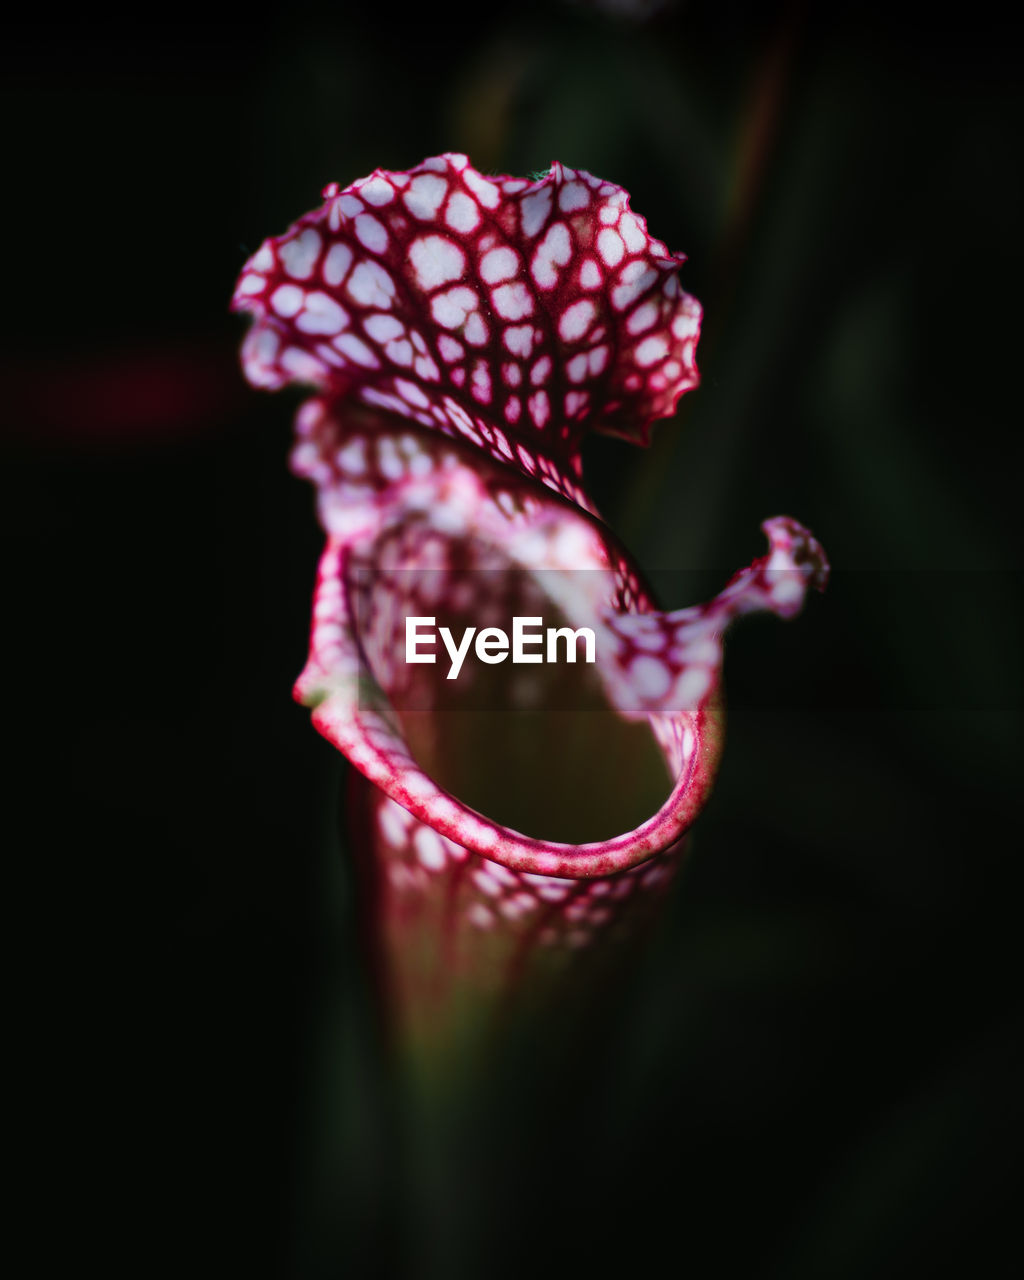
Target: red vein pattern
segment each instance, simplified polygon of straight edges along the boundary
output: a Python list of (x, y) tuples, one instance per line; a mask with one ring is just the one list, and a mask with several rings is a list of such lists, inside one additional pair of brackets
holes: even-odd
[(235, 306), (256, 316), (242, 353), (247, 376), (256, 385), (274, 389), (295, 380), (399, 414), (429, 428), (463, 438), (555, 488), (564, 475), (579, 475), (579, 443), (589, 426), (644, 442), (650, 420), (670, 414), (681, 394), (698, 382), (694, 354), (701, 318), (700, 306), (680, 288), (676, 272), (683, 259), (649, 236), (622, 188), (556, 164), (541, 181), (483, 177), (460, 155), (429, 159), (409, 173), (378, 172), (342, 191), (328, 185), (323, 206), (298, 220), (283, 238), (266, 241), (246, 265), (235, 293)]
[[(763, 608), (788, 618), (800, 610), (808, 587), (824, 588), (829, 568), (819, 544), (798, 523), (782, 516), (763, 524), (770, 548), (704, 606), (658, 612), (628, 555), (597, 516), (582, 483), (580, 444), (591, 429), (646, 443), (651, 421), (671, 414), (680, 396), (698, 382), (695, 355), (702, 309), (678, 284), (682, 257), (651, 236), (621, 187), (557, 164), (539, 181), (481, 175), (460, 155), (443, 155), (404, 173), (379, 171), (347, 188), (326, 187), (323, 204), (259, 248), (243, 269), (232, 304), (254, 318), (243, 347), (244, 372), (255, 386), (272, 389), (297, 381), (313, 392), (298, 414), (293, 468), (314, 482), (327, 541), (318, 576), (309, 659), (295, 689), (319, 728), (378, 790), (367, 792), (371, 831), (381, 854), (385, 920), (402, 936), (411, 912), (444, 932), (503, 938), (505, 968), (524, 943), (575, 949), (621, 923), (625, 904), (669, 881), (681, 841), (707, 796), (719, 748), (714, 711), (722, 659), (722, 631), (738, 614)], [(397, 709), (413, 692), (429, 710), (439, 685), (400, 659), (403, 619), (457, 603), (481, 627), (500, 599), (505, 611), (540, 612), (545, 603), (571, 626), (595, 629), (602, 694), (621, 718), (648, 722), (675, 782), (659, 811), (630, 831), (575, 846), (516, 831), (478, 812), (444, 789), (416, 760)], [(511, 682), (509, 706), (527, 698), (525, 683)], [(471, 945), (461, 965), (486, 967)]]

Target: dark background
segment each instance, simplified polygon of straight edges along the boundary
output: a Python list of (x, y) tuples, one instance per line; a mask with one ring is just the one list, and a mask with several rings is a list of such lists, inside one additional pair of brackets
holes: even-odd
[[(10, 741), (19, 762), (37, 748), (44, 787), (10, 856), (16, 1057), (39, 1102), (17, 1101), (31, 1132), (22, 1182), (44, 1208), (34, 1245), (42, 1265), (54, 1250), (130, 1273), (277, 1277), (543, 1274), (551, 1262), (593, 1271), (666, 1265), (698, 1275), (834, 1277), (1000, 1274), (1019, 1202), (1018, 916), (1020, 653), (1021, 50), (980, 5), (950, 20), (842, 6), (686, 3), (641, 24), (552, 1), (486, 9), (290, 6), (273, 19), (173, 10), (125, 21), (25, 19), (4, 56), (8, 330), (1, 357), (5, 539), (14, 586), (30, 589), (8, 619), (14, 687), (32, 698), (30, 729)], [(320, 188), (445, 150), (465, 150), (480, 170), (530, 174), (556, 158), (621, 183), (656, 235), (689, 254), (682, 281), (706, 306), (701, 385), (645, 452), (595, 440), (585, 461), (598, 502), (673, 607), (703, 599), (761, 550), (759, 520), (784, 511), (811, 526), (831, 554), (834, 582), (794, 624), (751, 619), (728, 645), (729, 731), (722, 773), (665, 926), (567, 1091), (547, 1092), (544, 1054), (499, 1073), (486, 1105), (414, 1139), (377, 1056), (338, 811), (343, 765), (289, 696), (304, 656), (318, 533), (309, 492), (285, 468), (294, 396), (260, 397), (242, 383), (236, 353), (243, 327), (225, 308), (244, 256), (319, 200)]]

